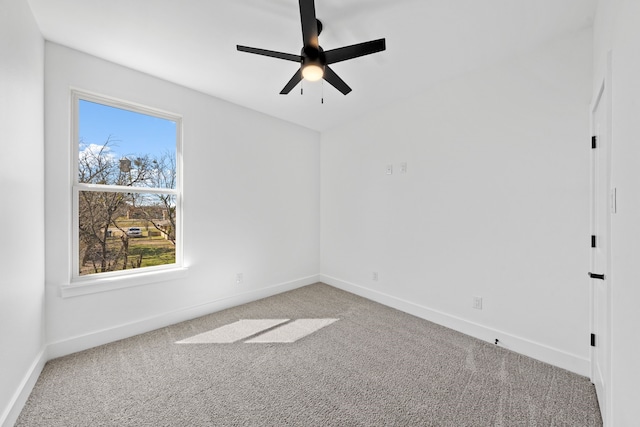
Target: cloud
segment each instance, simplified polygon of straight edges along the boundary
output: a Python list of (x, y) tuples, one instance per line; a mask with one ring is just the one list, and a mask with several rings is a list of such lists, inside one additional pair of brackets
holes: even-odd
[(116, 159), (118, 153), (113, 153), (110, 146), (106, 145), (92, 144), (86, 144), (81, 142), (79, 145), (79, 161), (86, 161), (90, 163), (94, 163), (100, 157), (106, 161), (112, 161)]

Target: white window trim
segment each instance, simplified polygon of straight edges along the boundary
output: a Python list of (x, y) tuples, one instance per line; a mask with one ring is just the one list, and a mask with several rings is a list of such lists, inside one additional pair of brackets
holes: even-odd
[(161, 266), (144, 268), (134, 274), (113, 274), (118, 272), (101, 273), (88, 280), (83, 280), (85, 276), (69, 285), (61, 286), (61, 296), (65, 298), (91, 294), (144, 285), (184, 278), (188, 276), (188, 268), (184, 267), (176, 267), (170, 265), (168, 266)]
[[(71, 255), (69, 285), (61, 285), (61, 297), (67, 297), (90, 294), (186, 277), (187, 271), (183, 261), (183, 250), (184, 240), (182, 218), (183, 214), (182, 167), (182, 148), (183, 132), (181, 115), (78, 89), (71, 88), (71, 151), (72, 155), (71, 176), (72, 203), (71, 234)], [(80, 276), (78, 272), (79, 265), (79, 219), (78, 215), (79, 201), (79, 192), (85, 190), (94, 191), (139, 193), (172, 194), (176, 199), (176, 262), (173, 264), (109, 272)], [(79, 100), (92, 102), (173, 121), (176, 123), (176, 189), (170, 189), (88, 184), (78, 183)]]

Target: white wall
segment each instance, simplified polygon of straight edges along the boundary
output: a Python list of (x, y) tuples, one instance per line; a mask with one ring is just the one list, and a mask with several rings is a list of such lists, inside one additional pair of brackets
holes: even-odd
[(636, 302), (640, 300), (639, 271), (640, 261), (640, 221), (640, 145), (639, 141), (640, 129), (640, 34), (640, 2), (623, 0), (599, 1), (595, 30), (595, 66), (594, 87), (600, 86), (605, 73), (607, 52), (612, 51), (612, 186), (617, 189), (617, 213), (612, 216), (612, 276), (608, 282), (612, 290), (612, 337), (611, 426), (628, 426), (637, 425), (640, 418), (640, 387), (640, 365), (637, 358), (640, 353), (640, 342), (638, 328), (640, 324), (640, 311)]
[(0, 213), (2, 244), (0, 248), (0, 352), (0, 424), (12, 425), (31, 388), (29, 384), (38, 376), (43, 364), (44, 240), (44, 182), (43, 107), (43, 65), (44, 43), (26, 1), (0, 0), (0, 127), (2, 138), (0, 160), (0, 191), (3, 203)]
[[(229, 306), (317, 281), (319, 269), (319, 135), (315, 132), (272, 118), (58, 45), (47, 42), (45, 66), (46, 222), (46, 309), (46, 334), (52, 357), (175, 322)], [(59, 288), (69, 283), (71, 196), (70, 179), (70, 86), (180, 114), (183, 118), (184, 140), (184, 258), (189, 269), (187, 278), (71, 298), (61, 298)], [(236, 272), (243, 272), (244, 284), (235, 285)]]
[[(324, 281), (490, 341), (499, 338), (501, 345), (585, 375), (589, 374), (588, 349), (588, 182), (588, 105), (591, 97), (592, 31), (587, 30), (496, 66), (450, 80), (408, 100), (321, 135), (321, 273)], [(483, 296), (483, 310), (472, 309), (473, 296)], [(397, 90), (407, 90), (411, 82), (401, 82)], [(393, 175), (386, 175), (386, 164), (393, 164)], [(401, 174), (400, 163), (407, 162), (407, 174)], [(379, 281), (371, 280), (374, 271), (379, 273)]]

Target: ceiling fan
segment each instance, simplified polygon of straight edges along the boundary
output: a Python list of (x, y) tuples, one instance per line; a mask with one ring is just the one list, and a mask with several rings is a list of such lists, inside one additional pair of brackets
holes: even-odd
[(324, 79), (346, 96), (352, 89), (328, 66), (331, 64), (386, 50), (385, 39), (379, 39), (325, 51), (319, 46), (318, 37), (322, 30), (322, 24), (316, 17), (314, 0), (299, 0), (302, 29), (303, 45), (300, 55), (286, 53), (238, 45), (236, 50), (244, 52), (277, 58), (300, 63), (299, 69), (281, 91), (280, 94), (288, 94), (303, 78), (309, 81), (316, 81)]

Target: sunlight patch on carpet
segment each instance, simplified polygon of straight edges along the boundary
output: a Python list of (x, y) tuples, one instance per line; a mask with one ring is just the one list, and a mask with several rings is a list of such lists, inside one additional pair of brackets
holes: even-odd
[(176, 344), (227, 344), (242, 341), (246, 343), (292, 343), (321, 329), (339, 320), (331, 318), (320, 318), (316, 319), (299, 319), (291, 321), (287, 319), (242, 319), (230, 324), (193, 336), (176, 342)]
[(246, 343), (292, 343), (321, 329), (337, 321), (339, 319), (324, 319), (299, 319), (283, 325), (259, 335), (244, 342)]
[(231, 343), (239, 341), (266, 330), (289, 321), (289, 319), (241, 319), (236, 322), (211, 330), (177, 342), (177, 344), (216, 344)]

